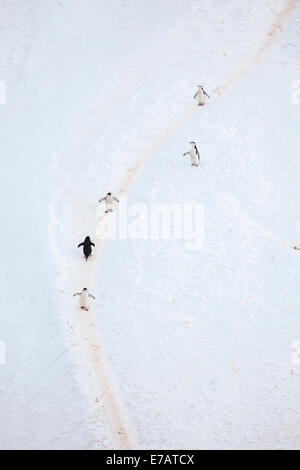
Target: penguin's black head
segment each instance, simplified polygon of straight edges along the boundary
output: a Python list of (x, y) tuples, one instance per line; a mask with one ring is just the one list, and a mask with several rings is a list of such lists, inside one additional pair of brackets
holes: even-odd
[(87, 291), (88, 289), (87, 288), (83, 288), (83, 291)]
[(195, 142), (190, 142), (190, 144), (196, 145)]
[(112, 193), (108, 192), (110, 193), (107, 193), (107, 196), (111, 196)]
[(90, 242), (90, 238), (91, 237), (87, 236), (86, 235), (85, 242)]

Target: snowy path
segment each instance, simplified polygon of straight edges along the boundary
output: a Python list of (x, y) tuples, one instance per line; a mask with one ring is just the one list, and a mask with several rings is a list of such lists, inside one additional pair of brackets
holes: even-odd
[[(161, 2), (84, 1), (76, 11), (67, 0), (24, 3), (11, 27), (12, 7), (8, 1), (2, 4), (11, 36), (2, 55), (8, 58), (4, 73), (9, 85), (11, 105), (5, 109), (7, 137), (3, 139), (3, 152), (21, 157), (7, 168), (17, 173), (16, 186), (27, 189), (27, 198), (18, 197), (17, 204), (26, 215), (30, 206), (34, 215), (21, 218), (22, 233), (15, 231), (18, 244), (30, 246), (35, 235), (47, 264), (44, 276), (34, 249), (24, 256), (20, 247), (19, 258), (34, 270), (36, 276), (19, 275), (19, 295), (2, 330), (14, 358), (3, 371), (6, 388), (2, 417), (9, 425), (0, 447), (55, 448), (255, 448), (298, 447), (299, 430), (294, 410), (298, 403), (299, 375), (295, 369), (291, 375), (290, 344), (297, 337), (299, 300), (295, 286), (300, 261), (290, 247), (299, 243), (298, 209), (296, 199), (298, 162), (296, 158), (297, 108), (286, 100), (276, 103), (272, 89), (284, 88), (297, 78), (296, 30), (299, 23), (299, 1), (229, 2), (225, 10), (221, 1), (174, 1), (171, 8), (161, 9)], [(109, 191), (129, 197), (129, 204), (181, 201), (201, 202), (205, 207), (206, 246), (199, 254), (185, 250), (181, 242), (156, 242), (152, 240), (129, 240), (101, 242), (95, 234), (99, 222), (98, 199)], [(190, 139), (197, 140), (205, 160), (195, 174), (180, 157)], [(86, 286), (97, 298), (89, 313), (80, 312), (72, 295)], [(190, 99), (199, 80), (213, 97), (205, 108), (199, 110)], [(92, 259), (86, 264), (77, 245), (88, 234), (96, 244)], [(22, 361), (13, 339), (24, 336)], [(44, 294), (25, 300), (31, 285)], [(12, 321), (20, 315), (24, 316), (23, 331)], [(286, 124), (284, 138), (278, 131), (283, 119)], [(5, 208), (3, 217), (10, 218), (10, 210)], [(17, 37), (20, 47), (11, 47)], [(9, 191), (8, 179), (3, 186)]]
[[(99, 381), (99, 389), (104, 386), (105, 391), (102, 396), (104, 399), (106, 410), (111, 419), (111, 423), (120, 448), (133, 448), (137, 446), (131, 446), (125, 418), (121, 418), (121, 413), (118, 408), (123, 408), (122, 402), (119, 393), (115, 391), (115, 384), (113, 387), (114, 391), (111, 390), (110, 382), (112, 382), (108, 368), (108, 362), (103, 369), (101, 357), (97, 353), (102, 346), (96, 332), (99, 327), (95, 327), (96, 321), (95, 316), (91, 319), (81, 315), (78, 329), (82, 340), (87, 340), (90, 353), (89, 361), (91, 365), (91, 369)], [(257, 47), (257, 52), (253, 55), (236, 71), (230, 76), (210, 94), (212, 99), (225, 92), (229, 87), (233, 86), (255, 67), (273, 45), (283, 31), (283, 24), (287, 17), (295, 7), (297, 2), (293, 1), (287, 1), (281, 12), (276, 15), (276, 19), (269, 28), (261, 45)], [(175, 120), (164, 132), (154, 139), (151, 145), (139, 156), (134, 165), (127, 170), (127, 174), (119, 187), (118, 194), (120, 196), (127, 194), (141, 170), (145, 165), (149, 159), (157, 150), (182, 124), (196, 113), (203, 111), (194, 105), (190, 106), (182, 113)], [(81, 262), (81, 282), (78, 284), (82, 286), (86, 284), (95, 286), (95, 282), (91, 283), (91, 271), (88, 266)], [(97, 256), (97, 263), (99, 263), (101, 254), (98, 249)], [(85, 219), (84, 208), (81, 216)], [(275, 238), (272, 234), (268, 234), (270, 238)], [(252, 221), (247, 217), (248, 223)], [(96, 234), (94, 230), (94, 240)], [(120, 439), (120, 435), (125, 437)]]
[[(253, 69), (261, 61), (264, 56), (279, 38), (283, 31), (284, 23), (296, 7), (300, 0), (288, 0), (280, 12), (276, 16), (276, 18), (265, 34), (265, 38), (257, 48), (256, 53), (248, 58), (243, 65), (233, 72), (224, 82), (211, 92), (209, 92), (211, 100), (226, 92), (227, 89), (233, 86)], [(133, 167), (128, 169), (128, 174), (121, 184), (118, 193), (120, 195), (126, 194), (133, 183), (140, 170), (144, 167), (148, 160), (170, 136), (174, 133), (190, 118), (195, 114), (202, 111), (202, 108), (198, 109), (195, 105), (191, 105), (178, 116), (174, 121), (165, 131), (154, 138), (152, 143), (137, 159)]]

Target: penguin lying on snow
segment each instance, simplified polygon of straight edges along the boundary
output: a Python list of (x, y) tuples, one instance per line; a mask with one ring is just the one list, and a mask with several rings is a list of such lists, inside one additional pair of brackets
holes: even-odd
[(208, 98), (210, 98), (208, 94), (206, 93), (201, 85), (198, 85), (198, 89), (194, 96), (194, 100), (195, 99), (197, 98), (198, 104), (198, 106), (203, 106), (205, 103), (205, 95)]
[(89, 236), (87, 236), (83, 242), (78, 245), (78, 248), (82, 246), (83, 246), (83, 252), (85, 256), (87, 262), (89, 256), (90, 256), (92, 252), (92, 248), (90, 247), (94, 246), (95, 248), (95, 244), (92, 242), (91, 241)]
[(195, 166), (198, 167), (200, 160), (200, 156), (195, 142), (190, 142), (190, 143), (192, 146), (190, 151), (183, 154), (183, 156), (190, 155), (191, 161), (191, 166)]
[(95, 297), (89, 293), (87, 288), (83, 288), (82, 292), (76, 293), (72, 295), (75, 296), (80, 296), (79, 303), (81, 309), (87, 311), (89, 310), (89, 297), (93, 298), (95, 301)]
[(106, 208), (105, 213), (112, 212), (113, 212), (114, 202), (120, 203), (119, 202), (119, 200), (115, 197), (111, 195), (113, 194), (109, 192), (106, 196), (100, 199), (99, 202), (100, 203), (104, 201), (105, 201), (105, 206)]

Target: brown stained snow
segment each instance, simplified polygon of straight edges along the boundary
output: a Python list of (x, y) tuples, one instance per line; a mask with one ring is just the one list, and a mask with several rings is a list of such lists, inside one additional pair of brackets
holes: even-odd
[[(263, 57), (278, 39), (283, 30), (283, 24), (289, 15), (296, 7), (300, 0), (288, 0), (279, 14), (277, 14), (275, 19), (266, 35), (264, 40), (257, 50), (255, 54), (248, 59), (246, 63), (228, 77), (226, 81), (210, 93), (212, 99), (222, 94), (246, 75), (261, 61)], [(189, 118), (199, 111), (199, 107), (192, 105), (178, 116), (172, 124), (161, 134), (154, 138), (153, 142), (138, 158), (134, 166), (128, 169), (128, 173), (125, 177), (119, 188), (118, 195), (120, 196), (129, 192), (135, 181), (140, 171), (151, 157), (166, 140)]]
[[(99, 335), (95, 317), (91, 312), (81, 314), (76, 311), (75, 317), (77, 324), (78, 333), (81, 339), (85, 339), (83, 346), (92, 377), (96, 390), (94, 398), (95, 402), (104, 407), (107, 413), (112, 430), (117, 440), (119, 449), (130, 449), (134, 448), (132, 438), (130, 435), (129, 427), (120, 403), (120, 397), (116, 389), (109, 372), (109, 364), (103, 355), (102, 348), (103, 343)], [(211, 94), (211, 99), (213, 99), (231, 87), (246, 75), (252, 68), (256, 66), (282, 33), (283, 23), (299, 2), (300, 0), (288, 0), (284, 7), (270, 27), (263, 42), (252, 57), (241, 67), (230, 75), (225, 82), (215, 89)], [(135, 164), (127, 170), (127, 173), (119, 187), (118, 196), (129, 192), (140, 172), (144, 167), (148, 161), (158, 149), (183, 123), (197, 112), (201, 112), (197, 106), (192, 105), (180, 114), (169, 126), (166, 130), (153, 139), (152, 143), (137, 159)], [(86, 278), (84, 275), (85, 266), (81, 262), (81, 274), (82, 280), (86, 282)], [(90, 279), (92, 266), (89, 264), (87, 268), (89, 271), (86, 276)], [(102, 250), (98, 250), (98, 260), (101, 256), (99, 252)]]

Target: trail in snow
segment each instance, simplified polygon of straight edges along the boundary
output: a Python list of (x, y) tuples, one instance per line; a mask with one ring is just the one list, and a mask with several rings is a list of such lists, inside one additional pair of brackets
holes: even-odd
[[(137, 447), (130, 424), (123, 405), (122, 400), (115, 381), (112, 375), (106, 355), (103, 341), (99, 332), (96, 315), (92, 305), (91, 311), (87, 312), (78, 311), (78, 306), (74, 313), (74, 318), (78, 334), (81, 339), (87, 363), (92, 374), (91, 380), (92, 386), (95, 391), (93, 398), (99, 407), (103, 406), (106, 412), (107, 417), (116, 440), (118, 449), (127, 450)], [(94, 263), (93, 258), (86, 262), (81, 259), (78, 283), (83, 286), (93, 286)], [(98, 257), (103, 247), (98, 241), (97, 246)], [(97, 411), (94, 418), (97, 419)], [(92, 238), (95, 239), (94, 233)]]
[[(283, 24), (289, 15), (296, 7), (300, 0), (289, 0), (273, 22), (267, 34), (265, 39), (254, 55), (248, 59), (246, 63), (228, 77), (226, 81), (210, 93), (210, 101), (218, 96), (222, 94), (239, 81), (250, 72), (253, 67), (257, 65), (283, 32)], [(129, 169), (128, 173), (122, 182), (119, 188), (118, 194), (121, 195), (129, 192), (135, 181), (140, 170), (145, 166), (147, 162), (155, 153), (158, 149), (176, 130), (182, 126), (184, 122), (198, 112), (201, 112), (201, 109), (195, 105), (192, 105), (181, 113), (165, 131), (154, 138), (153, 142), (138, 158), (134, 166)]]
[[(89, 398), (94, 408), (93, 422), (97, 422), (103, 409), (108, 422), (118, 449), (125, 450), (138, 447), (134, 438), (134, 434), (126, 414), (118, 388), (110, 370), (109, 363), (105, 351), (104, 342), (101, 337), (100, 330), (98, 325), (94, 306), (91, 303), (91, 309), (87, 312), (83, 312), (79, 309), (77, 299), (74, 298), (72, 313), (71, 329), (76, 338), (80, 338), (80, 349), (82, 350), (84, 358), (84, 366), (88, 380), (85, 384), (87, 389)], [(94, 290), (93, 280), (95, 279), (95, 253), (98, 257), (104, 245), (96, 241), (96, 249), (94, 248), (92, 257), (86, 262), (81, 253), (79, 256), (79, 269), (74, 283), (81, 289), (87, 285), (92, 294)], [(61, 266), (66, 268), (67, 258), (61, 253), (57, 238), (56, 231), (58, 220), (54, 209), (57, 205), (62, 196), (58, 195), (58, 202), (53, 205), (50, 209), (50, 220), (49, 231), (52, 248), (55, 252), (57, 257), (60, 261)], [(74, 205), (74, 209), (79, 210), (90, 227), (94, 220), (93, 214), (87, 214), (83, 206), (81, 212), (78, 201)], [(90, 446), (96, 446), (101, 443), (97, 436)], [(96, 235), (90, 231), (92, 241), (96, 239)], [(58, 281), (58, 289), (61, 285), (61, 275)], [(67, 312), (65, 312), (67, 318)]]
[(275, 20), (272, 24), (269, 30), (265, 39), (260, 47), (257, 51), (241, 68), (231, 75), (228, 78), (225, 83), (215, 89), (212, 93), (212, 97), (217, 97), (215, 96), (220, 95), (250, 72), (251, 69), (259, 63), (267, 52), (279, 38), (283, 31), (283, 24), (286, 20), (289, 15), (296, 7), (297, 3), (299, 3), (299, 0), (288, 0), (285, 6), (277, 16)]
[[(113, 432), (120, 449), (126, 449), (137, 448), (133, 438), (133, 434), (118, 391), (110, 369), (109, 362), (106, 357), (101, 336), (96, 321), (96, 315), (92, 310), (88, 314), (80, 312), (74, 307), (74, 317), (77, 333), (81, 341), (91, 376), (91, 388), (96, 391), (91, 396), (99, 403), (99, 407), (104, 406)], [(282, 24), (295, 7), (299, 0), (289, 0), (279, 14), (269, 30), (265, 39), (255, 55), (248, 60), (242, 67), (229, 76), (226, 81), (211, 93), (211, 100), (220, 95), (236, 83), (252, 69), (262, 58), (282, 33)], [(139, 173), (151, 157), (164, 142), (187, 120), (200, 110), (197, 106), (192, 105), (182, 112), (165, 131), (154, 138), (153, 142), (138, 158), (134, 166), (129, 169), (126, 176), (119, 186), (118, 195), (128, 193), (133, 185)], [(81, 259), (80, 264), (78, 283), (83, 287), (87, 285), (92, 289), (95, 265), (93, 261), (86, 263)], [(104, 243), (97, 242), (97, 258), (99, 262)], [(93, 137), (96, 129), (92, 127), (91, 132)], [(82, 216), (87, 215), (83, 209)]]
[[(93, 420), (97, 422), (103, 409), (118, 449), (126, 450), (137, 447), (136, 441), (133, 430), (126, 415), (122, 400), (107, 359), (104, 343), (102, 339), (93, 304), (89, 312), (82, 312), (78, 307), (78, 302), (75, 298), (72, 313), (73, 320), (71, 328), (76, 337), (80, 339), (80, 348), (83, 352), (88, 381), (85, 385), (88, 391), (89, 398), (95, 410)], [(68, 273), (67, 260), (58, 242), (60, 223), (56, 213), (56, 208), (59, 210), (61, 200), (68, 200), (74, 214), (80, 215), (80, 221), (84, 220), (86, 228), (92, 240), (96, 240), (96, 223), (94, 213), (87, 210), (86, 201), (82, 201), (72, 195), (68, 197), (62, 188), (57, 193), (50, 209), (50, 217), (49, 232), (52, 248), (64, 269), (65, 273)], [(125, 98), (128, 91), (131, 77), (127, 74), (121, 93), (118, 89), (111, 95), (107, 96), (105, 102), (96, 106), (95, 114), (78, 143), (75, 150), (72, 154), (75, 161), (77, 157), (84, 153), (87, 146), (94, 141), (98, 134), (99, 122), (113, 112), (114, 108)], [(95, 257), (100, 255), (103, 245), (98, 241), (90, 259), (86, 262), (81, 252), (79, 256), (79, 267), (74, 285), (80, 290), (87, 286), (92, 294), (94, 292), (93, 281), (95, 277), (94, 273), (95, 267)], [(72, 219), (72, 227), (68, 227), (73, 233), (77, 233), (78, 224), (77, 219)], [(97, 447), (101, 443), (97, 435), (94, 441), (89, 445)], [(59, 289), (62, 281), (58, 280)]]

